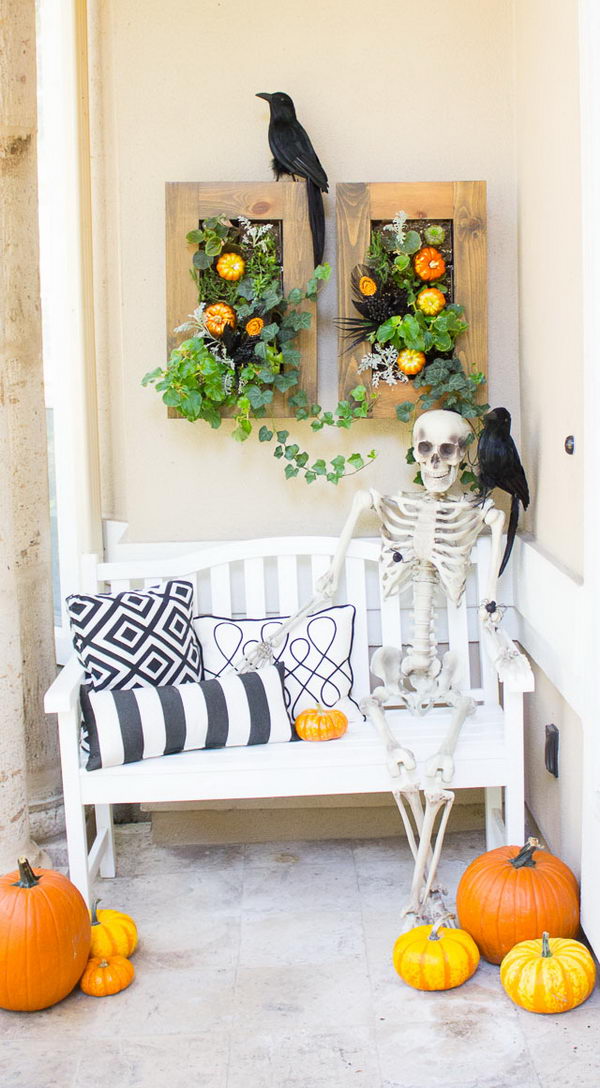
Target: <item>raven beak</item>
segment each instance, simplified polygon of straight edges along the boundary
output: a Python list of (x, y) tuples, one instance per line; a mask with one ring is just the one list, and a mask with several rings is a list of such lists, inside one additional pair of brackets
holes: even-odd
[(256, 97), (262, 98), (268, 102), (270, 102), (272, 97), (271, 93), (261, 92), (256, 94)]

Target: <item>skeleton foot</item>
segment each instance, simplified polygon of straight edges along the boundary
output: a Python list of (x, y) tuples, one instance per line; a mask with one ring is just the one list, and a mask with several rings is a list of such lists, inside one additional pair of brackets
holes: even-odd
[[(452, 792), (443, 790), (425, 791), (425, 812), (422, 807), (418, 792), (414, 787), (393, 792), (402, 816), (415, 864), (409, 897), (401, 912), (403, 929), (434, 920), (442, 913), (446, 912), (442, 889), (435, 881), (447, 824), (454, 797)], [(411, 807), (417, 828), (418, 842), (408, 817), (405, 802)], [(436, 819), (439, 811), (443, 809), (433, 849), (432, 844)]]

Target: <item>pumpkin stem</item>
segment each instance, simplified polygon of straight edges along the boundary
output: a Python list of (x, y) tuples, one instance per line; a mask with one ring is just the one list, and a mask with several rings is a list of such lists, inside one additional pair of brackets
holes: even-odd
[(98, 965), (98, 968), (103, 969), (105, 969), (109, 967), (109, 963), (106, 959), (102, 959)]
[(102, 898), (98, 897), (93, 899), (92, 903), (91, 914), (91, 926), (99, 925), (100, 923), (97, 917), (97, 907)]
[(19, 875), (20, 879), (13, 886), (25, 888), (31, 888), (35, 886), (40, 882), (40, 878), (35, 875), (31, 867), (29, 862), (25, 856), (21, 856), (18, 860)]
[(552, 954), (549, 943), (549, 933), (544, 931), (542, 938), (542, 958), (551, 958)]
[(455, 915), (451, 913), (447, 912), (440, 917), (434, 924), (428, 937), (428, 940), (432, 940), (436, 941), (440, 939), (438, 931), (445, 921), (451, 921), (455, 919)]
[(533, 857), (534, 850), (540, 850), (544, 849), (541, 843), (536, 838), (530, 837), (525, 844), (514, 858), (510, 859), (510, 864), (516, 869), (523, 867), (535, 867), (536, 863)]

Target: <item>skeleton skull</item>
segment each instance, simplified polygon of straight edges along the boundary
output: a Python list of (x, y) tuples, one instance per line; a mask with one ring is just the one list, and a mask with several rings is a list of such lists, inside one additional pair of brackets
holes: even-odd
[(432, 410), (424, 413), (417, 419), (413, 432), (413, 443), (415, 459), (419, 464), (424, 485), (431, 493), (442, 493), (447, 491), (456, 480), (458, 466), (465, 453), (470, 428), (466, 421), (458, 414), (447, 410)]

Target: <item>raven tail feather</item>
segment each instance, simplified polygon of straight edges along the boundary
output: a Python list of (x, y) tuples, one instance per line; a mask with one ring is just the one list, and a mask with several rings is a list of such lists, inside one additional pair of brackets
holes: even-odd
[(313, 250), (315, 267), (321, 263), (323, 258), (325, 239), (325, 221), (323, 201), (321, 189), (308, 177), (307, 186), (308, 212), (313, 244)]
[(499, 576), (504, 572), (511, 553), (517, 529), (519, 513), (519, 499), (517, 495), (513, 495), (511, 499), (511, 505), (507, 535), (507, 541), (503, 557), (499, 571)]

